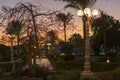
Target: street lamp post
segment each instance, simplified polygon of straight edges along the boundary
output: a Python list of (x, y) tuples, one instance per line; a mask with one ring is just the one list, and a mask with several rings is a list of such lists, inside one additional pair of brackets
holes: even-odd
[(51, 54), (51, 43), (47, 43), (47, 50), (48, 50), (47, 54)]
[(86, 8), (83, 10), (78, 10), (78, 14), (77, 12), (78, 16), (82, 17), (83, 24), (83, 28), (84, 34), (83, 32), (84, 36), (84, 69), (81, 74), (83, 76), (92, 76), (93, 74), (91, 70), (89, 69), (91, 68), (90, 61), (90, 46), (89, 33), (90, 22), (90, 18), (91, 16), (95, 16), (98, 15), (98, 10), (92, 10), (94, 11), (90, 10), (90, 8)]
[(13, 63), (12, 70), (15, 70), (15, 65), (14, 58), (13, 47), (13, 43), (14, 37), (10, 35), (7, 36), (9, 37), (11, 44), (11, 48), (10, 46), (11, 50), (11, 62)]
[(33, 64), (36, 65), (36, 46), (34, 46), (34, 53)]

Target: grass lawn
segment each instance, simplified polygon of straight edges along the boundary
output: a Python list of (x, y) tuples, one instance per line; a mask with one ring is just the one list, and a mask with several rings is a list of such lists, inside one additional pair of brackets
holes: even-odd
[[(57, 60), (53, 60), (53, 61), (51, 60), (52, 63), (56, 70), (59, 70), (58, 72), (53, 75), (48, 77), (50, 78), (48, 79), (52, 80), (76, 80), (80, 79), (80, 74), (83, 69), (83, 58), (81, 57), (76, 57), (75, 60), (68, 61), (60, 60), (61, 59)], [(119, 65), (120, 67), (119, 63), (112, 61), (114, 62), (107, 63), (106, 60), (99, 60), (99, 62), (92, 62), (92, 70), (94, 74), (95, 77), (91, 77), (90, 79), (85, 79), (88, 80), (118, 80), (120, 79), (120, 69)], [(102, 57), (96, 56), (100, 59), (101, 59), (105, 58), (103, 59), (107, 58), (103, 56)], [(59, 71), (61, 72), (60, 74)], [(119, 79), (115, 79), (118, 78), (119, 78)]]
[[(63, 58), (59, 58), (55, 59), (53, 58), (49, 58), (54, 69), (47, 77), (47, 80), (83, 80), (80, 75), (80, 74), (83, 69), (83, 57), (81, 56), (77, 57), (75, 57), (75, 58), (69, 61), (64, 61)], [(99, 62), (95, 61), (97, 62), (92, 62), (91, 67), (92, 65), (91, 70), (93, 71), (94, 75), (95, 76), (84, 79), (85, 80), (119, 80), (120, 78), (120, 66), (118, 62), (111, 62), (109, 63), (103, 61), (103, 59), (101, 63), (100, 61), (102, 60), (99, 60)], [(35, 78), (23, 76), (18, 80), (38, 80), (38, 78), (35, 79)], [(10, 77), (12, 76), (9, 76), (2, 79), (1, 77), (0, 80), (17, 80)], [(100, 57), (100, 59), (102, 59), (105, 57)], [(41, 73), (38, 71), (37, 69), (37, 73)], [(39, 80), (41, 80), (40, 78)]]

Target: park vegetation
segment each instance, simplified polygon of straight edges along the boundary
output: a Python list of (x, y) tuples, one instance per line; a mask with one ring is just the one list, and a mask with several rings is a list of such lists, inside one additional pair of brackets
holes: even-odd
[[(66, 36), (68, 35), (67, 30), (71, 31), (75, 29), (74, 19), (72, 14), (68, 12), (69, 13), (63, 13), (62, 11), (58, 11), (47, 9), (43, 9), (43, 6), (38, 6), (33, 4), (29, 2), (25, 2), (25, 3), (20, 2), (15, 5), (15, 7), (9, 7), (3, 6), (0, 16), (0, 25), (4, 30), (3, 32), (5, 35), (2, 40), (3, 42), (8, 40), (12, 42), (10, 46), (3, 45), (5, 44), (0, 44), (0, 80), (55, 80), (72, 80), (83, 79), (80, 77), (80, 73), (83, 69), (83, 64), (84, 60), (83, 58), (84, 39), (79, 33), (75, 33), (68, 37)], [(120, 50), (120, 22), (104, 12), (104, 11), (100, 10), (100, 16), (99, 16), (95, 18), (91, 18), (91, 27), (93, 31), (93, 35), (90, 38), (91, 49), (94, 53), (94, 55), (91, 55), (92, 59), (91, 60), (91, 69), (94, 73), (95, 77), (87, 78), (84, 80), (119, 80), (120, 78), (120, 59), (119, 61), (120, 55), (119, 56)], [(93, 2), (89, 2), (89, 0), (58, 0), (61, 1), (66, 2), (69, 4), (64, 7), (66, 8), (70, 7), (78, 9), (83, 9), (86, 7), (91, 6), (98, 0), (93, 0)], [(36, 64), (36, 61), (37, 55), (40, 59), (42, 57), (43, 53), (50, 61), (53, 67), (52, 71), (50, 69)], [(11, 56), (12, 52), (14, 58), (15, 70), (12, 69), (13, 63), (11, 60)], [(104, 49), (105, 55), (98, 55), (102, 48), (103, 51)], [(62, 40), (59, 36), (63, 33), (64, 36)], [(110, 61), (108, 64), (106, 61), (108, 58)], [(16, 40), (17, 44), (15, 45), (14, 46)], [(32, 60), (33, 58), (33, 62), (32, 64)]]

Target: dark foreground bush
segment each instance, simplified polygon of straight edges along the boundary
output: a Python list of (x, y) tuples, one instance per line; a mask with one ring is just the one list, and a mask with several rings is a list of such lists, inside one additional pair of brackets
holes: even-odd
[(85, 76), (81, 76), (80, 79), (81, 80), (100, 80), (100, 78), (96, 76), (87, 76), (89, 77)]
[(55, 62), (51, 65), (53, 65), (55, 69), (60, 70), (74, 70), (78, 69), (83, 70), (83, 63), (81, 62), (82, 63), (78, 62), (70, 62), (62, 61), (58, 61), (56, 62)]
[(11, 76), (6, 76), (8, 77), (0, 78), (0, 80), (44, 80), (41, 78), (36, 78), (34, 77), (30, 78), (32, 77), (23, 76), (19, 78), (15, 78)]
[(80, 71), (78, 70), (75, 70), (71, 71), (64, 71), (56, 72), (56, 74), (50, 75), (49, 75), (47, 79), (50, 80), (78, 80), (80, 76)]
[(92, 63), (92, 71), (95, 72), (101, 72), (110, 71), (116, 69), (119, 65), (120, 64), (109, 62), (111, 63), (103, 62), (94, 62), (96, 63)]
[(45, 80), (46, 80), (46, 79), (50, 72), (48, 68), (37, 66), (39, 65), (34, 65), (36, 66), (32, 66), (24, 70), (22, 69), (18, 69), (16, 70), (12, 73), (12, 77), (16, 78), (20, 78), (24, 76), (29, 77), (41, 78)]
[(120, 68), (118, 68), (112, 71), (106, 72), (101, 72), (96, 74), (100, 79), (101, 80), (120, 80)]

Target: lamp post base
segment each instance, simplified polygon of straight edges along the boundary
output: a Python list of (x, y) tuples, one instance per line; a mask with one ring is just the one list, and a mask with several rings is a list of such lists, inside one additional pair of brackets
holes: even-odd
[(83, 71), (81, 74), (81, 76), (93, 76), (93, 73), (90, 71)]
[(98, 80), (99, 79), (98, 76), (94, 75), (93, 74), (91, 71), (83, 71), (80, 76), (80, 79), (78, 80)]
[(93, 76), (93, 72), (89, 69), (91, 69), (90, 60), (90, 56), (86, 54), (84, 58), (85, 58), (84, 66), (84, 70), (81, 72), (81, 76)]

